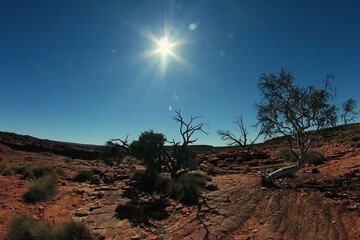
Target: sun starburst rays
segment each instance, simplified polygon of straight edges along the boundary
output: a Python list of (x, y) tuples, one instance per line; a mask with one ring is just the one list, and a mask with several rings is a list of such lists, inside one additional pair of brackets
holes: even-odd
[[(141, 45), (147, 49), (137, 55), (133, 58), (129, 57), (128, 60), (122, 61), (127, 63), (123, 64), (130, 67), (141, 63), (152, 67), (152, 70), (156, 79), (166, 80), (166, 76), (171, 76), (166, 73), (187, 73), (192, 74), (197, 73), (202, 74), (200, 70), (192, 63), (187, 60), (184, 56), (186, 49), (185, 45), (196, 42), (196, 33), (195, 29), (188, 30), (186, 26), (182, 26), (180, 22), (175, 19), (176, 14), (173, 14), (171, 8), (165, 10), (164, 16), (165, 16), (162, 29), (148, 24), (138, 17), (138, 14), (134, 14), (132, 21), (131, 26), (139, 35), (143, 37), (140, 41)], [(145, 74), (148, 75), (149, 71)]]

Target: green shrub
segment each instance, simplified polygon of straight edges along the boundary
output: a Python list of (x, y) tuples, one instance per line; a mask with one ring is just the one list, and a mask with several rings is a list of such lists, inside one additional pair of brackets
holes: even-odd
[(360, 135), (356, 135), (357, 136), (354, 136), (350, 139), (354, 142), (356, 142), (360, 140)]
[(57, 239), (62, 240), (94, 240), (96, 239), (86, 224), (83, 222), (69, 221), (71, 222), (64, 222), (62, 226), (58, 231), (57, 235)]
[(36, 180), (29, 186), (27, 191), (24, 195), (24, 200), (27, 202), (34, 202), (47, 201), (49, 200), (56, 194), (57, 190), (57, 186), (58, 176), (56, 173), (52, 173), (45, 176)]
[(287, 149), (282, 149), (279, 154), (281, 158), (285, 161), (290, 162), (296, 162), (298, 158), (298, 156), (294, 155), (291, 151), (290, 149), (286, 148)]
[(113, 165), (117, 165), (121, 163), (124, 157), (124, 154), (122, 149), (120, 145), (111, 141), (107, 141), (102, 152), (101, 157), (104, 163), (111, 166)]
[(37, 166), (39, 167), (34, 167), (28, 168), (30, 167), (25, 167), (22, 174), (24, 179), (36, 179), (41, 178), (47, 175), (57, 173), (57, 171), (54, 167), (50, 166)]
[(64, 164), (65, 162), (66, 164), (71, 163), (73, 159), (71, 158), (67, 158), (64, 160)]
[(317, 165), (323, 164), (325, 160), (325, 158), (321, 153), (314, 151), (308, 151), (305, 157), (305, 163), (307, 163)]
[(94, 171), (90, 170), (82, 170), (73, 177), (73, 181), (78, 182), (85, 182), (91, 180), (92, 176), (95, 174)]
[(143, 170), (135, 171), (130, 177), (130, 182), (139, 190), (145, 193), (147, 193), (151, 194), (155, 192), (160, 193), (166, 193), (170, 180), (167, 179), (162, 176), (157, 172), (153, 170)]
[(62, 168), (56, 168), (56, 173), (60, 176), (64, 176), (65, 174), (65, 170)]
[(51, 227), (49, 223), (44, 221), (37, 221), (30, 217), (23, 215), (18, 215), (12, 220), (8, 228), (5, 239), (10, 240), (41, 240), (56, 239), (55, 231)]
[(4, 172), (2, 171), (7, 167), (3, 164), (0, 164), (0, 173)]
[(215, 176), (215, 167), (213, 166), (209, 166), (206, 170), (206, 174), (211, 176)]
[(63, 223), (62, 226), (57, 228), (46, 221), (37, 221), (29, 216), (23, 215), (19, 215), (14, 217), (9, 226), (6, 235), (5, 239), (10, 240), (94, 240), (96, 239), (89, 229), (85, 223), (72, 221)]
[(32, 169), (33, 175), (36, 178), (40, 178), (51, 173), (55, 172), (55, 169), (53, 167), (45, 166), (38, 166), (40, 167), (35, 167)]
[[(308, 151), (305, 156), (304, 161), (304, 163), (319, 165), (323, 163), (325, 159), (323, 155), (321, 153), (314, 151)], [(294, 155), (290, 150), (291, 149), (284, 149), (280, 152), (280, 156), (286, 161), (291, 162), (295, 162), (298, 160), (298, 156)], [(298, 151), (296, 151), (296, 154), (298, 154)]]
[(176, 199), (182, 203), (188, 205), (193, 205), (198, 203), (199, 196), (200, 198), (201, 196), (201, 191), (206, 185), (206, 181), (210, 179), (209, 178), (203, 175), (195, 173), (196, 174), (188, 173), (180, 176), (173, 184), (172, 188), (171, 188), (169, 193), (171, 197)]
[(7, 167), (6, 168), (2, 170), (2, 175), (5, 176), (10, 176), (14, 174), (14, 173), (11, 168)]
[(27, 166), (13, 166), (12, 169), (13, 170), (15, 174), (19, 174), (22, 175), (26, 172), (29, 167)]

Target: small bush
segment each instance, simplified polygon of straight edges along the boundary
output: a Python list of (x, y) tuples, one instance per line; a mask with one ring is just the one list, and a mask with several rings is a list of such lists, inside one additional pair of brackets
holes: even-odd
[(22, 172), (23, 178), (26, 179), (36, 179), (41, 178), (47, 175), (57, 173), (57, 171), (54, 167), (48, 166), (37, 166), (39, 167), (34, 167), (28, 168), (30, 167), (25, 167)]
[(162, 193), (166, 193), (167, 187), (168, 189), (169, 180), (165, 178), (155, 171), (151, 170), (138, 170), (140, 171), (136, 171), (131, 175), (130, 180), (134, 186), (138, 188), (142, 192), (151, 194), (155, 192)]
[(4, 172), (2, 171), (7, 167), (5, 165), (1, 164), (0, 165), (0, 173)]
[(57, 237), (56, 239), (63, 240), (94, 240), (96, 239), (86, 224), (83, 222), (69, 221), (71, 222), (67, 222), (63, 223), (62, 227), (58, 230)]
[(325, 159), (325, 158), (321, 153), (314, 151), (308, 151), (305, 157), (305, 162), (310, 164), (319, 165), (324, 163)]
[(65, 170), (62, 168), (56, 168), (56, 173), (60, 176), (64, 176), (65, 174)]
[(117, 165), (121, 163), (124, 157), (124, 154), (122, 149), (120, 145), (111, 141), (107, 141), (102, 152), (101, 157), (104, 163), (111, 166), (113, 165)]
[(211, 176), (215, 176), (215, 167), (213, 166), (209, 166), (206, 170), (206, 174)]
[(282, 149), (279, 154), (281, 158), (285, 161), (290, 162), (296, 162), (298, 158), (299, 157), (295, 155), (290, 151), (292, 150), (285, 148), (287, 149)]
[(44, 221), (37, 221), (30, 217), (23, 215), (17, 215), (11, 222), (8, 228), (7, 234), (5, 239), (10, 240), (42, 240), (55, 239), (56, 236), (54, 231), (51, 227), (49, 223)]
[(41, 166), (39, 167), (34, 167), (32, 170), (33, 176), (36, 178), (40, 178), (51, 173), (55, 172), (55, 169), (53, 167), (45, 166)]
[(22, 175), (26, 172), (29, 167), (27, 166), (13, 166), (11, 169), (13, 170), (15, 174), (19, 174)]
[(78, 173), (73, 177), (73, 181), (78, 182), (83, 182), (90, 181), (92, 178), (94, 174), (94, 171), (90, 170), (83, 170)]
[(56, 194), (57, 190), (57, 186), (58, 176), (56, 173), (52, 173), (45, 176), (36, 180), (28, 187), (28, 191), (24, 194), (24, 200), (27, 202), (36, 202), (47, 201), (49, 200)]
[(14, 173), (11, 168), (7, 167), (4, 169), (3, 168), (2, 175), (5, 176), (10, 176), (14, 174)]
[(176, 199), (182, 203), (188, 205), (193, 205), (198, 203), (199, 196), (200, 198), (201, 196), (201, 191), (206, 185), (206, 181), (210, 179), (209, 178), (203, 175), (195, 173), (196, 174), (188, 173), (181, 176), (174, 182), (169, 194), (170, 194), (171, 197)]
[[(325, 159), (323, 155), (321, 153), (314, 151), (308, 151), (305, 156), (304, 161), (304, 163), (319, 165), (323, 163)], [(294, 155), (289, 149), (285, 149), (280, 152), (280, 156), (286, 161), (291, 162), (295, 162), (298, 160), (298, 156)], [(296, 152), (297, 154), (299, 153), (297, 152)]]
[(356, 135), (357, 136), (354, 136), (350, 139), (354, 142), (356, 142), (360, 140), (360, 135)]
[(28, 216), (23, 215), (19, 215), (14, 217), (9, 226), (6, 235), (5, 239), (10, 240), (94, 240), (96, 239), (89, 229), (85, 223), (72, 221), (63, 223), (63, 224), (59, 229), (54, 226), (50, 225), (48, 221), (38, 221)]

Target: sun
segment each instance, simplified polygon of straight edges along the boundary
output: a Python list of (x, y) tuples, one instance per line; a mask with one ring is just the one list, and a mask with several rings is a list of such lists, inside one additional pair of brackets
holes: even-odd
[(160, 38), (160, 39), (157, 44), (158, 45), (158, 49), (157, 50), (159, 54), (161, 54), (162, 57), (166, 57), (167, 55), (172, 54), (172, 45), (170, 41), (165, 37)]

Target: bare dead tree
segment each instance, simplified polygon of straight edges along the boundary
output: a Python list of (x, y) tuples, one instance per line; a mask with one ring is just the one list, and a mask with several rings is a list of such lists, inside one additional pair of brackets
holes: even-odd
[(128, 139), (129, 135), (127, 135), (125, 139), (119, 139), (121, 138), (115, 139), (111, 139), (108, 141), (113, 142), (120, 142), (118, 143), (114, 143), (118, 146), (124, 150), (130, 155), (131, 155), (130, 149), (130, 145), (128, 141)]
[(218, 130), (217, 133), (223, 141), (227, 142), (228, 145), (233, 146), (237, 145), (244, 149), (246, 149), (251, 148), (251, 147), (256, 141), (259, 137), (261, 132), (260, 130), (254, 140), (252, 140), (248, 138), (249, 134), (247, 128), (245, 124), (242, 116), (237, 116), (233, 122), (236, 126), (236, 130), (240, 133), (238, 137), (230, 131), (228, 130)]
[(183, 168), (185, 173), (190, 169), (184, 169), (186, 164), (190, 161), (195, 159), (191, 159), (190, 153), (188, 149), (188, 145), (196, 142), (199, 138), (193, 138), (193, 135), (198, 132), (208, 135), (208, 131), (207, 133), (203, 128), (208, 124), (202, 122), (195, 124), (194, 122), (202, 117), (201, 116), (191, 117), (189, 121), (185, 121), (181, 113), (178, 109), (171, 118), (172, 119), (180, 124), (179, 130), (183, 141), (177, 141), (173, 140), (169, 142), (172, 146), (172, 153), (170, 154), (163, 150), (164, 153), (167, 157), (167, 168), (169, 169), (172, 179), (176, 179), (179, 175), (179, 171)]
[(339, 110), (333, 102), (336, 94), (335, 90), (331, 85), (331, 81), (335, 78), (331, 75), (327, 75), (325, 80), (323, 89), (318, 89), (312, 86), (303, 88), (293, 84), (294, 78), (292, 74), (283, 69), (277, 74), (264, 74), (260, 77), (259, 88), (264, 96), (261, 102), (256, 104), (258, 120), (262, 127), (261, 133), (268, 137), (279, 135), (285, 135), (289, 140), (291, 150), (293, 151), (291, 143), (295, 141), (295, 146), (299, 152), (297, 162), (293, 165), (279, 169), (271, 173), (267, 173), (263, 178), (263, 182), (270, 182), (284, 175), (292, 173), (303, 167), (304, 158), (313, 141), (328, 137), (320, 135), (320, 130), (331, 127), (337, 126), (339, 117), (342, 118), (344, 125), (336, 134), (345, 129), (348, 122), (354, 120), (356, 116), (356, 100), (350, 99), (342, 105), (342, 113), (339, 115)]

